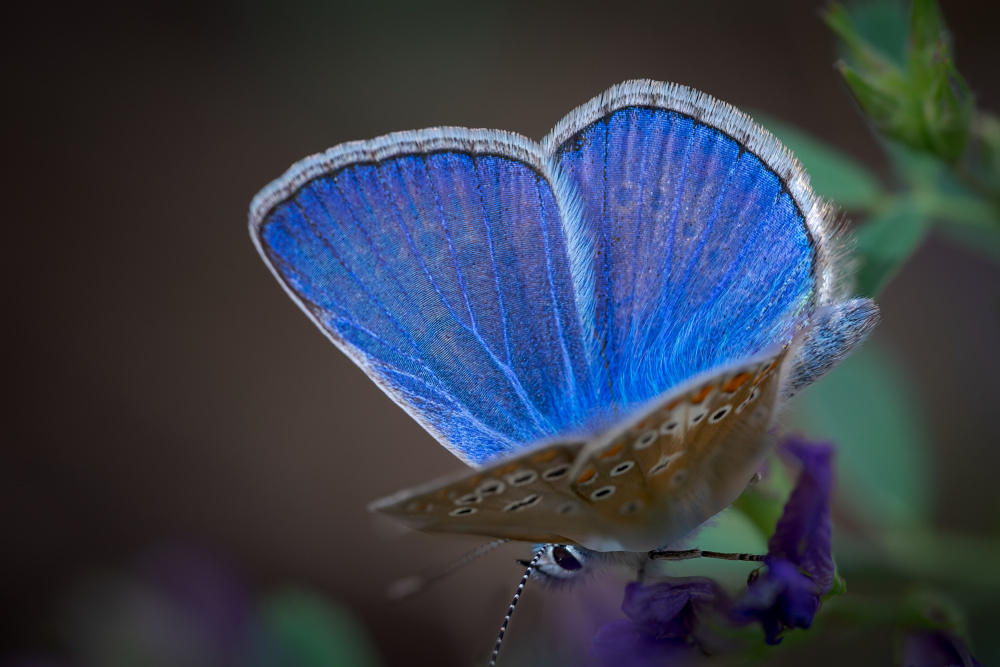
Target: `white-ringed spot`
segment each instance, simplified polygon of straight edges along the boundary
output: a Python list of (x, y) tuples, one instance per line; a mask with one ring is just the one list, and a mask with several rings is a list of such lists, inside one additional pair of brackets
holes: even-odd
[(477, 491), (479, 495), (484, 496), (498, 495), (504, 491), (505, 485), (502, 481), (493, 479), (495, 480), (488, 480), (484, 482), (478, 487)]
[(673, 434), (676, 431), (680, 424), (676, 419), (671, 419), (663, 423), (660, 428), (660, 433), (667, 435)]
[(538, 473), (533, 470), (520, 470), (505, 477), (511, 486), (522, 486), (534, 482), (538, 477)]
[(482, 502), (482, 496), (477, 493), (469, 493), (454, 500), (454, 505), (468, 505)]
[(565, 475), (569, 470), (571, 466), (567, 463), (563, 463), (547, 470), (542, 473), (542, 478), (546, 481), (554, 481), (559, 479)]
[(659, 474), (669, 467), (671, 463), (682, 455), (687, 450), (681, 450), (681, 451), (665, 456), (661, 457), (660, 461), (649, 470), (648, 476), (653, 476)]
[(635, 450), (639, 450), (644, 449), (652, 445), (656, 440), (658, 436), (657, 431), (646, 431), (636, 440), (633, 446)]
[(610, 497), (616, 491), (616, 487), (613, 484), (599, 488), (591, 493), (590, 498), (593, 501), (599, 501)]
[(732, 405), (725, 405), (714, 412), (709, 418), (709, 423), (713, 424), (717, 423), (727, 416), (732, 409)]
[(456, 509), (449, 512), (449, 516), (455, 517), (466, 516), (474, 514), (479, 510), (473, 507), (461, 507)]
[(503, 512), (520, 512), (537, 504), (541, 501), (542, 496), (538, 494), (531, 494), (520, 500), (510, 503), (503, 508)]
[(627, 472), (633, 468), (636, 462), (632, 461), (625, 461), (615, 466), (610, 472), (610, 474), (612, 477), (621, 475)]
[(708, 412), (707, 408), (703, 407), (699, 407), (691, 411), (689, 418), (689, 425), (693, 426), (698, 423), (706, 416)]

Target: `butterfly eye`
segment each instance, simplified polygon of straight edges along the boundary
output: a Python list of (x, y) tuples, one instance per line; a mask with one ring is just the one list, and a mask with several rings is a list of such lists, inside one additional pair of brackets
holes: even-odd
[(582, 565), (578, 559), (567, 549), (561, 545), (557, 545), (552, 550), (552, 557), (559, 566), (566, 570), (573, 571), (581, 569)]

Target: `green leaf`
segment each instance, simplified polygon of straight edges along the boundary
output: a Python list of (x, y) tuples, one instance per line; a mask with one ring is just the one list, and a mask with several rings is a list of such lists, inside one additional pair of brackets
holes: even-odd
[(766, 494), (752, 488), (747, 490), (734, 502), (733, 507), (744, 514), (766, 537), (773, 534), (778, 520), (782, 514), (786, 500), (770, 494)]
[(928, 232), (931, 220), (927, 213), (909, 199), (893, 199), (889, 205), (866, 220), (856, 234), (857, 242), (856, 254), (860, 265), (856, 275), (857, 287), (861, 294), (875, 298), (899, 269), (919, 247)]
[(929, 430), (923, 419), (924, 411), (903, 368), (889, 353), (870, 342), (821, 380), (804, 391), (792, 404), (792, 411), (786, 421), (792, 430), (799, 430), (811, 438), (832, 442), (837, 447), (838, 497), (863, 517), (868, 517), (876, 523), (901, 523), (918, 522), (927, 515), (931, 507), (931, 487)]
[(932, 151), (948, 160), (953, 162), (963, 155), (971, 134), (975, 111), (975, 104), (971, 91), (964, 79), (954, 66), (952, 60), (947, 57), (941, 57), (931, 71), (932, 75), (923, 106), (928, 135), (929, 146)]
[(874, 206), (883, 194), (878, 178), (874, 173), (856, 160), (792, 125), (760, 112), (754, 111), (750, 115), (779, 139), (795, 156), (802, 164), (809, 176), (814, 191), (822, 197), (833, 201), (839, 206), (846, 209), (866, 209)]
[(271, 597), (265, 605), (264, 614), (267, 627), (275, 639), (284, 659), (278, 662), (285, 667), (329, 667), (333, 665), (348, 665), (359, 667), (374, 667), (380, 664), (375, 652), (367, 641), (364, 630), (347, 610), (332, 603), (318, 594), (291, 589), (283, 591)]
[(946, 38), (947, 28), (944, 22), (943, 17), (935, 0), (913, 0), (911, 6), (909, 35), (910, 39), (910, 48), (917, 52), (929, 52), (937, 48), (939, 42)]
[(843, 595), (847, 593), (847, 583), (845, 579), (839, 575), (835, 575), (832, 587), (828, 593), (822, 598), (826, 600)]
[(853, 5), (850, 10), (837, 3), (832, 3), (822, 18), (839, 39), (841, 54), (853, 65), (868, 71), (899, 71), (905, 64), (906, 32), (906, 17), (897, 2), (867, 2)]
[(920, 100), (913, 100), (907, 85), (907, 81), (894, 73), (884, 74), (854, 69), (844, 63), (839, 63), (838, 69), (859, 105), (876, 128), (885, 135), (914, 146), (922, 147), (926, 143), (924, 121), (921, 111)]

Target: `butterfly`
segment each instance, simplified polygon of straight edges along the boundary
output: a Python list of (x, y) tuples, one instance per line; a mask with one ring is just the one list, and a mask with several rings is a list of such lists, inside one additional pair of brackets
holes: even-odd
[(250, 211), (250, 234), (267, 266), (306, 315), (386, 393), (471, 469), (378, 501), (372, 507), (420, 530), (545, 543), (532, 564), (557, 577), (571, 577), (588, 555), (617, 552), (643, 553), (674, 543), (736, 500), (768, 453), (767, 434), (782, 403), (848, 356), (878, 321), (878, 309), (870, 299), (848, 298), (846, 241), (833, 208), (815, 195), (800, 164), (775, 138), (734, 107), (680, 85), (638, 79), (617, 85), (567, 114), (540, 143), (504, 131), (440, 127), (347, 143), (300, 161), (255, 196)]

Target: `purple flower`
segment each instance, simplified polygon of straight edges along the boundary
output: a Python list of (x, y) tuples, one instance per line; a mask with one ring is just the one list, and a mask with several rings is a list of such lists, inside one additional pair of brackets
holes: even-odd
[(634, 581), (627, 585), (622, 609), (630, 619), (606, 624), (592, 642), (592, 652), (605, 664), (620, 667), (643, 667), (647, 665), (684, 664), (697, 659), (714, 648), (716, 641), (706, 620), (725, 618), (731, 605), (729, 598), (716, 582), (708, 578), (694, 577), (690, 578), (671, 578), (649, 586)]
[(826, 444), (813, 444), (803, 440), (789, 439), (783, 444), (782, 451), (796, 459), (801, 466), (801, 473), (768, 544), (768, 554), (770, 558), (782, 558), (799, 567), (813, 579), (822, 595), (829, 591), (834, 580), (834, 567), (831, 542), (832, 526), (830, 506), (833, 487), (833, 446)]
[(821, 604), (821, 596), (831, 589), (834, 579), (831, 542), (832, 526), (830, 510), (833, 481), (832, 463), (833, 447), (793, 439), (785, 442), (782, 450), (800, 463), (801, 473), (768, 544), (767, 568), (735, 602), (712, 580), (704, 578), (666, 579), (648, 587), (636, 582), (628, 583), (622, 608), (629, 619), (606, 624), (593, 641), (592, 650), (603, 663), (617, 667), (643, 667), (647, 665), (682, 664), (734, 646), (735, 639), (727, 639), (713, 630), (761, 622), (768, 643), (779, 644), (783, 632), (790, 628), (809, 628)]
[(715, 581), (700, 577), (676, 578), (650, 586), (645, 586), (635, 581), (627, 585), (622, 609), (641, 631), (657, 638), (690, 638), (697, 621), (698, 614), (720, 607), (728, 602), (728, 597)]
[(820, 598), (832, 587), (834, 576), (831, 541), (832, 527), (830, 504), (833, 483), (832, 464), (833, 449), (830, 445), (814, 444), (795, 439), (784, 442), (783, 451), (795, 458), (801, 464), (801, 473), (768, 544), (767, 571), (754, 582), (737, 602), (733, 610), (733, 620), (743, 623), (759, 620), (764, 628), (767, 643), (779, 644), (783, 630), (791, 628), (808, 628), (820, 606)]
[(783, 630), (790, 628), (809, 628), (820, 605), (819, 591), (815, 581), (801, 572), (799, 568), (786, 559), (767, 557), (767, 573), (758, 578), (738, 601), (732, 612), (733, 619), (740, 624), (759, 620), (763, 626), (767, 643), (772, 644), (780, 643)]
[(952, 633), (943, 630), (925, 629), (916, 629), (911, 631), (906, 635), (903, 646), (901, 667), (983, 667), (972, 655), (964, 642)]
[(641, 631), (632, 621), (623, 619), (605, 624), (591, 642), (592, 654), (599, 659), (603, 665), (618, 667), (661, 667), (665, 665), (683, 665), (699, 658), (695, 648), (682, 639), (674, 638), (658, 639)]

